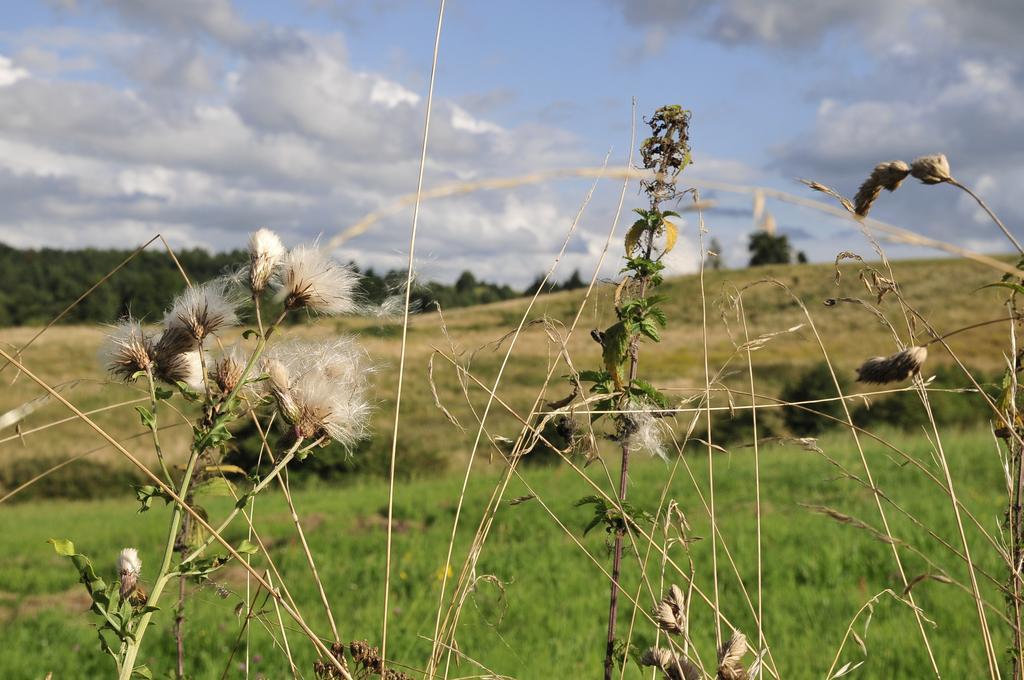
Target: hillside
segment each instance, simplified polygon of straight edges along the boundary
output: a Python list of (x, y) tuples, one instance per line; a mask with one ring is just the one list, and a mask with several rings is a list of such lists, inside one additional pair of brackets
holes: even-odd
[[(467, 454), (477, 430), (450, 363), (438, 355), (434, 360), (434, 378), (440, 399), (466, 429), (461, 432), (435, 407), (427, 374), (433, 349), (455, 354), (483, 384), (492, 384), (510, 340), (495, 344), (517, 327), (529, 299), (518, 299), (446, 312), (447, 338), (438, 313), (419, 314), (411, 321), (399, 451), (399, 471), (410, 474), (430, 473)], [(837, 372), (852, 379), (855, 367), (867, 356), (891, 353), (895, 347), (890, 331), (862, 304), (823, 305), (828, 298), (858, 297), (882, 310), (905, 341), (907, 325), (892, 294), (879, 303), (858, 278), (858, 264), (844, 264), (838, 286), (832, 265), (773, 266), (706, 274), (709, 359), (712, 373), (726, 367), (719, 384), (748, 391), (745, 356), (736, 356), (733, 344), (743, 342), (743, 325), (726, 303), (739, 289), (770, 278), (785, 286), (806, 305)], [(906, 299), (940, 332), (1001, 316), (1000, 290), (977, 290), (998, 276), (971, 261), (923, 260), (894, 263), (894, 273)], [(543, 397), (552, 401), (569, 394), (562, 376), (568, 372), (549, 333), (565, 334), (582, 299), (583, 290), (541, 296), (528, 316), (531, 322), (518, 340), (498, 390), (504, 402), (521, 413), (528, 413), (550, 365), (554, 379)], [(753, 354), (758, 391), (775, 394), (784, 381), (823, 358), (814, 334), (797, 303), (779, 286), (763, 284), (751, 288), (742, 296), (750, 339), (805, 324), (799, 331), (778, 335)], [(53, 384), (65, 385), (65, 396), (86, 411), (143, 397), (137, 388), (109, 384), (96, 360), (103, 327), (63, 326), (49, 329), (22, 356), (27, 365)], [(670, 322), (661, 344), (643, 351), (644, 374), (679, 399), (704, 389), (700, 283), (698, 276), (683, 276), (669, 280), (663, 288)], [(336, 319), (285, 329), (284, 337), (311, 337), (350, 332), (359, 334), (377, 367), (375, 436), (358, 454), (357, 465), (372, 471), (384, 470), (389, 441), (400, 345), (400, 322), (363, 319)], [(50, 403), (20, 423), (21, 437), (12, 428), (0, 432), (0, 454), (5, 468), (18, 460), (55, 460), (85, 453), (100, 446), (95, 435), (74, 421), (35, 433), (31, 430), (69, 415)], [(589, 301), (566, 348), (576, 369), (599, 367), (600, 351), (588, 331), (609, 325), (613, 286), (601, 283)], [(971, 367), (992, 373), (1002, 366), (1005, 328), (995, 324), (953, 337), (948, 342)], [(0, 414), (39, 396), (41, 390), (9, 368), (1, 374), (6, 387), (0, 395)], [(95, 419), (121, 440), (143, 432), (130, 405), (96, 414)], [(489, 435), (515, 436), (519, 427), (501, 406), (495, 405), (487, 423)], [(37, 332), (36, 328), (0, 329), (0, 340), (6, 348), (18, 349)], [(181, 452), (187, 446), (187, 427), (177, 427), (165, 432), (165, 450)], [(937, 344), (925, 372), (952, 360)], [(147, 438), (128, 440), (146, 461), (153, 458)], [(469, 393), (478, 412), (487, 400), (483, 390), (471, 384)], [(98, 450), (91, 460), (117, 460), (110, 451)], [(746, 397), (734, 394), (733, 403), (744, 403)], [(919, 324), (919, 341), (928, 338)]]

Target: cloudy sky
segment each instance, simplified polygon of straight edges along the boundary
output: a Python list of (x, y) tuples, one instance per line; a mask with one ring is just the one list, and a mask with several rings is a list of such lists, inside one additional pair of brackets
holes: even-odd
[[(423, 0), (32, 0), (6, 3), (0, 39), (0, 242), (18, 246), (133, 246), (160, 231), (177, 247), (235, 248), (257, 226), (275, 227), (289, 243), (334, 235), (367, 213), (414, 190), (438, 4)], [(983, 193), (1013, 228), (1024, 220), (1024, 205), (1013, 197), (1024, 179), (1024, 5), (1020, 0), (714, 0), (586, 0), (495, 2), (449, 0), (445, 14), (425, 186), (574, 166), (626, 162), (633, 96), (642, 114), (668, 102), (692, 108), (693, 175), (807, 193), (795, 177), (811, 177), (851, 194), (876, 162), (945, 151), (957, 177)], [(589, 185), (575, 179), (431, 202), (423, 207), (417, 267), (426, 278), (451, 280), (466, 267), (488, 278), (522, 285), (550, 263)], [(1006, 250), (994, 229), (952, 188), (908, 184), (895, 195), (882, 197), (872, 216), (986, 252)], [(769, 202), (782, 230), (815, 260), (830, 260), (838, 250), (869, 250), (849, 224)], [(344, 247), (342, 255), (379, 268), (404, 266), (411, 212), (402, 212)], [(592, 270), (614, 212), (619, 182), (601, 183), (562, 266)], [(750, 197), (720, 195), (708, 222), (731, 264), (741, 265), (750, 224)], [(693, 225), (674, 265), (680, 272), (693, 266)]]

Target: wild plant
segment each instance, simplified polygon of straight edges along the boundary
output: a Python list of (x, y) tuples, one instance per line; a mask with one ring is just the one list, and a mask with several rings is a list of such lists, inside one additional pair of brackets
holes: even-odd
[[(160, 472), (154, 482), (134, 489), (142, 512), (153, 511), (159, 500), (170, 506), (165, 543), (148, 579), (137, 549), (127, 546), (116, 559), (116, 578), (107, 581), (88, 556), (78, 553), (69, 539), (51, 540), (57, 552), (72, 560), (91, 599), (101, 650), (112, 656), (119, 678), (152, 677), (152, 671), (137, 661), (155, 612), (167, 608), (169, 586), (179, 586), (174, 629), (177, 648), (176, 677), (184, 677), (186, 583), (207, 584), (230, 562), (245, 556), (245, 568), (254, 575), (248, 559), (261, 550), (249, 537), (220, 554), (210, 549), (239, 514), (250, 515), (254, 499), (282, 474), (293, 460), (301, 460), (332, 439), (350, 449), (365, 436), (369, 413), (367, 356), (355, 337), (345, 336), (314, 342), (292, 340), (270, 343), (290, 314), (333, 315), (358, 311), (356, 274), (315, 246), (299, 246), (287, 251), (276, 234), (262, 228), (249, 238), (250, 263), (239, 272), (199, 285), (191, 285), (171, 303), (158, 332), (150, 332), (139, 320), (127, 317), (110, 330), (101, 356), (112, 377), (127, 383), (141, 383), (150, 397), (148, 405), (135, 407), (144, 426), (149, 429)], [(280, 422), (279, 434), (260, 428), (280, 446), (263, 442), (272, 467), (262, 474), (222, 463), (235, 428), (259, 420)], [(159, 438), (161, 417), (173, 412), (192, 412), (192, 440), (182, 472), (177, 474)], [(214, 529), (209, 513), (195, 500), (216, 490), (234, 495), (235, 505)], [(347, 678), (343, 657), (328, 654), (325, 669)], [(252, 319), (238, 343), (227, 345), (227, 335), (241, 325), (243, 317)], [(274, 461), (273, 449), (286, 451)], [(326, 596), (323, 603), (334, 626)], [(317, 574), (307, 547), (311, 570)]]

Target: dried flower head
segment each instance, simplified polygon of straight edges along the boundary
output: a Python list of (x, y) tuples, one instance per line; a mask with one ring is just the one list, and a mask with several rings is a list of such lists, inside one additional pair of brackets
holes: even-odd
[(287, 309), (305, 308), (318, 313), (330, 315), (356, 311), (358, 307), (354, 299), (354, 294), (358, 278), (355, 272), (334, 260), (325, 252), (315, 247), (300, 246), (293, 249), (284, 257), (279, 274), (279, 295)]
[(866, 216), (883, 188), (891, 192), (895, 190), (910, 173), (912, 169), (902, 160), (893, 160), (878, 164), (867, 179), (860, 186), (854, 198), (854, 210), (858, 215)]
[(198, 391), (204, 389), (205, 384), (201, 357), (198, 350), (192, 350), (186, 352), (170, 355), (157, 361), (155, 374), (157, 378), (170, 384), (183, 383), (194, 390)]
[(154, 347), (151, 336), (144, 331), (138, 321), (128, 317), (118, 323), (106, 337), (101, 352), (103, 362), (112, 375), (124, 381), (130, 381), (137, 372), (151, 370), (154, 362)]
[(749, 676), (746, 669), (742, 663), (742, 658), (748, 651), (748, 644), (745, 635), (735, 629), (730, 639), (721, 646), (718, 653), (718, 671), (717, 676), (718, 680), (746, 680)]
[(141, 560), (138, 555), (137, 550), (133, 548), (126, 548), (120, 551), (116, 561), (116, 566), (120, 580), (120, 594), (122, 599), (126, 598), (135, 590), (138, 578), (141, 571)]
[(352, 338), (340, 338), (331, 341), (319, 342), (293, 342), (277, 346), (269, 352), (263, 367), (267, 374), (270, 392), (282, 416), (294, 429), (297, 436), (304, 438), (327, 436), (350, 448), (364, 436), (370, 409), (367, 397), (367, 376), (369, 371), (363, 351)]
[(174, 333), (186, 332), (194, 341), (200, 342), (226, 328), (238, 325), (239, 321), (237, 311), (242, 301), (226, 279), (216, 279), (204, 284), (188, 288), (175, 299), (171, 308), (165, 315), (164, 322), (165, 329)]
[(857, 369), (859, 382), (882, 384), (905, 380), (919, 373), (928, 355), (926, 347), (922, 346), (914, 346), (887, 357), (874, 357), (866, 361)]
[(249, 238), (249, 249), (250, 261), (247, 273), (249, 289), (256, 295), (261, 294), (267, 287), (278, 265), (286, 254), (286, 250), (278, 236), (271, 230), (263, 228), (251, 234)]
[(226, 351), (216, 363), (212, 375), (213, 380), (224, 395), (233, 391), (238, 385), (241, 379), (248, 360), (244, 352), (238, 345), (234, 345)]
[(914, 160), (910, 167), (910, 172), (915, 178), (919, 179), (922, 183), (931, 185), (951, 181), (952, 179), (948, 160), (944, 154), (935, 154), (933, 155), (923, 156)]
[(641, 665), (654, 667), (659, 669), (667, 680), (698, 680), (703, 677), (699, 669), (685, 657), (670, 650), (652, 647), (646, 650), (640, 661)]
[(680, 588), (673, 584), (663, 598), (655, 607), (653, 611), (655, 621), (662, 630), (672, 635), (684, 636), (686, 632), (687, 622), (684, 597)]

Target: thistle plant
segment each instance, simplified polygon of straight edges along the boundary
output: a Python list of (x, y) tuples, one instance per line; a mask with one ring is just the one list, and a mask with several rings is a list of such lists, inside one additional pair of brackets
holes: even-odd
[(662, 204), (679, 199), (676, 187), (677, 176), (690, 162), (689, 131), (690, 112), (676, 105), (660, 107), (647, 122), (652, 134), (641, 143), (643, 168), (653, 171), (654, 177), (641, 183), (650, 205), (634, 210), (638, 217), (625, 236), (625, 265), (621, 271), (625, 276), (617, 285), (615, 293), (615, 323), (603, 331), (596, 331), (591, 335), (602, 345), (602, 370), (580, 372), (578, 379), (590, 384), (589, 391), (600, 396), (594, 421), (601, 417), (601, 412), (611, 412), (614, 425), (610, 437), (620, 447), (620, 474), (616, 496), (619, 508), (602, 508), (595, 496), (584, 499), (580, 503), (594, 503), (596, 516), (604, 516), (608, 532), (614, 535), (612, 571), (604, 668), (605, 680), (612, 678), (617, 644), (616, 636), (620, 573), (624, 543), (631, 521), (627, 498), (630, 454), (642, 448), (661, 455), (659, 410), (667, 407), (667, 397), (638, 375), (641, 345), (644, 340), (660, 342), (660, 329), (667, 325), (667, 317), (661, 306), (665, 299), (654, 292), (663, 281), (664, 257), (675, 246), (679, 228), (668, 219), (679, 214), (662, 208)]
[[(113, 658), (119, 678), (152, 677), (151, 671), (137, 661), (154, 613), (165, 607), (169, 585), (179, 585), (174, 629), (178, 651), (177, 677), (184, 677), (184, 613), (187, 582), (206, 583), (230, 558), (209, 551), (216, 538), (192, 519), (210, 515), (194, 501), (212, 488), (226, 488), (238, 499), (233, 509), (217, 526), (218, 535), (296, 458), (301, 459), (331, 439), (350, 448), (365, 436), (370, 409), (367, 394), (367, 358), (355, 338), (336, 338), (317, 343), (290, 341), (268, 344), (289, 313), (335, 314), (355, 311), (356, 274), (314, 246), (300, 246), (288, 252), (274, 233), (262, 228), (250, 237), (250, 263), (239, 274), (189, 287), (172, 302), (158, 332), (150, 332), (137, 319), (125, 318), (110, 330), (101, 357), (113, 379), (145, 386), (149, 405), (136, 407), (144, 427), (149, 428), (163, 483), (136, 487), (141, 513), (151, 509), (158, 498), (171, 505), (162, 552), (148, 572), (152, 574), (148, 592), (143, 583), (142, 560), (136, 548), (125, 548), (116, 558), (116, 579), (107, 582), (69, 540), (52, 540), (56, 551), (72, 560), (90, 596), (102, 650)], [(252, 486), (244, 492), (226, 476), (244, 474), (241, 469), (221, 463), (233, 437), (232, 429), (268, 410), (285, 426), (279, 440), (286, 452), (266, 475), (251, 477)], [(192, 440), (182, 474), (174, 473), (159, 439), (159, 420), (165, 408), (179, 410), (171, 401), (179, 398), (192, 406), (195, 416)], [(241, 334), (255, 346), (247, 348), (241, 343), (224, 348), (224, 334), (241, 324), (248, 304), (256, 325)], [(234, 548), (238, 555), (254, 555), (258, 547), (245, 539)], [(275, 311), (269, 324), (263, 322), (263, 305), (270, 305)]]

